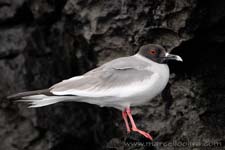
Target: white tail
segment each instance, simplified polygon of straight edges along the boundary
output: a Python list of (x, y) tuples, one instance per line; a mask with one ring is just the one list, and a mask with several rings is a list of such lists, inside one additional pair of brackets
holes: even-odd
[(41, 94), (39, 95), (34, 95), (30, 96), (22, 97), (22, 100), (17, 100), (20, 102), (26, 102), (30, 104), (29, 108), (41, 107), (53, 104), (60, 102), (67, 101), (71, 101), (75, 99), (77, 97), (75, 96), (48, 96)]

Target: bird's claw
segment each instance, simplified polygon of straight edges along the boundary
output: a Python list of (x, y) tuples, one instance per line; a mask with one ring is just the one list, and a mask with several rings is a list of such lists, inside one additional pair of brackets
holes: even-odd
[(148, 139), (152, 141), (153, 140), (152, 136), (148, 133), (139, 129), (135, 128), (131, 128), (133, 129), (131, 130), (139, 133), (144, 136)]

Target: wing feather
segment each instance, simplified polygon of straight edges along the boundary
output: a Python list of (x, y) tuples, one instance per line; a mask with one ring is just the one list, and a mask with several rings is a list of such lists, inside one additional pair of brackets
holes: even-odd
[(138, 62), (138, 66), (136, 61), (141, 61), (139, 60), (134, 61), (134, 58), (128, 57), (117, 59), (95, 69), (90, 71), (83, 75), (65, 80), (51, 87), (50, 90), (53, 94), (58, 95), (74, 95), (90, 97), (94, 97), (117, 96), (126, 96), (128, 89), (139, 92), (141, 90), (142, 90), (144, 85), (148, 86), (156, 76), (154, 76), (153, 72), (149, 69), (150, 65), (143, 62)]

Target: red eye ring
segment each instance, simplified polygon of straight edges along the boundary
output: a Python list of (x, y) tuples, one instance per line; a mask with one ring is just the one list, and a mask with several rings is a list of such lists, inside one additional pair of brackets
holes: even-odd
[(149, 49), (149, 54), (152, 55), (156, 55), (156, 50), (154, 49), (150, 50)]

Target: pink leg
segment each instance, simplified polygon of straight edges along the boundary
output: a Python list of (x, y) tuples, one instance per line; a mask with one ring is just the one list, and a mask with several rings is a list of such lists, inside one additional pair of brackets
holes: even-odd
[(148, 133), (137, 128), (135, 123), (131, 114), (131, 112), (130, 108), (126, 108), (126, 110), (124, 111), (126, 111), (131, 123), (132, 127), (132, 131), (135, 131), (141, 134), (152, 141), (153, 140), (152, 136)]
[(122, 116), (125, 122), (128, 134), (130, 131), (130, 129), (127, 118), (127, 114), (126, 111), (123, 111), (122, 114)]

